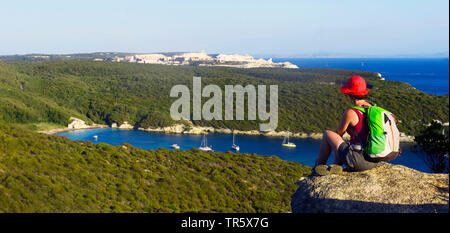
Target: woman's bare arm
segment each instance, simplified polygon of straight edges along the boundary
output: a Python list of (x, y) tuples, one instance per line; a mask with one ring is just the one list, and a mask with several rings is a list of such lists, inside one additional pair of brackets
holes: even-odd
[[(350, 110), (347, 110), (344, 114), (339, 126), (336, 131), (336, 133), (340, 135), (342, 137), (346, 131), (348, 127), (351, 123), (353, 121), (358, 118), (355, 112)], [(354, 125), (356, 125), (355, 123)]]

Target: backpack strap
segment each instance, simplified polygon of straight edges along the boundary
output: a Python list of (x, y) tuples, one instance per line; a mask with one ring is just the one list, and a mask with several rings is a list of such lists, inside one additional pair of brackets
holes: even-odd
[(378, 106), (374, 103), (371, 103), (370, 102), (371, 106), (364, 105), (360, 107), (361, 106), (354, 106), (351, 108), (359, 110), (363, 113), (367, 113), (369, 108), (373, 106)]
[(364, 114), (367, 113), (368, 110), (370, 106), (361, 106), (363, 107), (357, 106), (353, 106), (352, 109), (355, 109), (360, 111)]

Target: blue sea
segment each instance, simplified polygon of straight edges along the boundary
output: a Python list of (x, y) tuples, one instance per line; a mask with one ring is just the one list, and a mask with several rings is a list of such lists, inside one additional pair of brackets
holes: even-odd
[[(198, 135), (189, 135), (171, 134), (155, 133), (133, 130), (127, 130), (107, 128), (80, 130), (58, 133), (57, 135), (64, 136), (74, 140), (87, 140), (96, 143), (107, 143), (113, 145), (120, 145), (125, 142), (137, 147), (145, 149), (157, 149), (161, 147), (169, 149), (171, 144), (179, 144), (182, 150), (194, 148), (198, 148), (202, 140), (202, 136)], [(240, 153), (253, 153), (264, 156), (269, 156), (274, 155), (279, 157), (284, 160), (297, 162), (304, 165), (313, 166), (317, 158), (321, 140), (293, 138), (289, 141), (296, 143), (297, 147), (293, 148), (282, 147), (281, 144), (284, 138), (278, 137), (255, 136), (247, 135), (235, 135), (236, 144), (240, 146)], [(390, 163), (404, 165), (425, 172), (430, 172), (418, 155), (413, 152), (411, 143), (401, 143), (403, 154)], [(222, 152), (231, 151), (232, 139), (232, 135), (228, 134), (209, 134), (207, 137), (208, 143), (213, 150)], [(331, 154), (329, 161), (330, 164), (334, 161)], [(94, 135), (98, 136), (97, 140), (94, 139)]]
[(434, 58), (430, 59), (414, 58), (404, 59), (406, 58), (274, 58), (273, 62), (281, 62), (288, 61), (302, 68), (328, 68), (345, 69), (367, 71), (380, 73), (388, 80), (392, 80), (404, 82), (411, 84), (415, 88), (430, 94), (442, 95), (449, 94), (449, 58)]

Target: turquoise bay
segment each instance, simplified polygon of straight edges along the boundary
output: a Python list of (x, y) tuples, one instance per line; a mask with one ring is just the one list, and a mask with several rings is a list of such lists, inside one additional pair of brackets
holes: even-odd
[[(171, 144), (179, 144), (181, 150), (185, 150), (199, 147), (202, 139), (202, 135), (193, 135), (171, 134), (156, 133), (134, 130), (128, 130), (108, 128), (97, 128), (99, 129), (78, 130), (58, 133), (57, 135), (66, 137), (73, 140), (87, 140), (96, 143), (107, 143), (113, 145), (120, 145), (123, 143), (128, 143), (132, 145), (146, 150), (151, 149), (165, 148), (170, 149)], [(241, 135), (235, 135), (236, 144), (240, 146), (240, 153), (253, 153), (264, 156), (269, 156), (274, 155), (284, 160), (297, 162), (304, 165), (313, 166), (318, 153), (321, 140), (293, 138), (289, 141), (296, 143), (297, 147), (293, 148), (282, 147), (281, 144), (284, 138), (276, 137)], [(389, 163), (399, 164), (413, 168), (420, 171), (431, 172), (416, 153), (412, 151), (412, 143), (401, 143), (403, 154)], [(232, 139), (232, 135), (228, 134), (209, 134), (207, 137), (208, 143), (214, 151), (223, 151), (221, 152), (231, 151)], [(96, 134), (99, 139), (93, 139)], [(332, 159), (328, 161), (331, 163)]]

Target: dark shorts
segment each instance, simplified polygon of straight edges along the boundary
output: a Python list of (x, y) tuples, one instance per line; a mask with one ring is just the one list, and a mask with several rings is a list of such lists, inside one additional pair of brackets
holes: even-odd
[(379, 165), (381, 163), (377, 162), (371, 162), (366, 159), (365, 156), (364, 152), (361, 150), (354, 150), (350, 143), (346, 141), (345, 141), (339, 146), (338, 151), (339, 159), (346, 165), (347, 165), (349, 171), (362, 171), (370, 169), (375, 167)]

